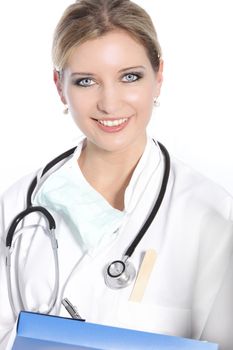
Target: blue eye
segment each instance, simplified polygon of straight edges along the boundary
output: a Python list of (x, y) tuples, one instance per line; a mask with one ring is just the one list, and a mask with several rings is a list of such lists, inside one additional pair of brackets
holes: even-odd
[(88, 87), (93, 85), (96, 83), (90, 78), (83, 78), (75, 81), (75, 85), (76, 85), (84, 87)]
[(122, 82), (128, 82), (130, 83), (138, 80), (142, 77), (139, 73), (135, 74), (137, 73), (129, 73), (125, 75), (124, 75), (122, 80), (124, 81)]

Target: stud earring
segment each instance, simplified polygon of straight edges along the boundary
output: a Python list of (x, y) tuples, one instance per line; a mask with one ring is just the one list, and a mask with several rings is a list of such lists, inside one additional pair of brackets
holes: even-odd
[(155, 97), (153, 103), (154, 103), (154, 107), (159, 107), (160, 105), (160, 101), (159, 103), (158, 97)]
[(67, 115), (69, 113), (69, 109), (67, 105), (65, 103), (65, 110), (64, 108), (63, 113)]

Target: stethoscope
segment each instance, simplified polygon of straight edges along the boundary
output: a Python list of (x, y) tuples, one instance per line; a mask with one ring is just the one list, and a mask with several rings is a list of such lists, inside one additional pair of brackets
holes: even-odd
[[(9, 302), (16, 316), (17, 314), (12, 291), (11, 274), (11, 257), (15, 241), (13, 244), (13, 238), (16, 234), (18, 226), (29, 214), (37, 212), (41, 214), (45, 219), (48, 227), (44, 229), (50, 238), (54, 257), (55, 275), (55, 279), (53, 291), (51, 295), (51, 301), (47, 309), (46, 313), (50, 313), (53, 309), (57, 301), (59, 288), (59, 273), (58, 254), (57, 252), (58, 246), (55, 234), (56, 224), (54, 219), (50, 212), (45, 208), (41, 206), (32, 206), (32, 196), (35, 189), (41, 179), (54, 167), (59, 163), (72, 155), (76, 149), (76, 146), (60, 155), (47, 164), (43, 170), (39, 179), (35, 177), (29, 187), (27, 194), (26, 209), (18, 214), (12, 221), (7, 233), (6, 240), (7, 253), (6, 260)], [(108, 264), (107, 265), (104, 270), (104, 279), (107, 286), (112, 289), (119, 289), (128, 286), (134, 279), (136, 275), (136, 270), (130, 259), (136, 248), (145, 234), (155, 217), (162, 203), (166, 191), (170, 170), (170, 159), (169, 154), (165, 147), (160, 142), (158, 144), (164, 156), (165, 162), (164, 172), (160, 191), (157, 199), (148, 217), (133, 241), (124, 254), (121, 260), (116, 260)], [(16, 236), (18, 240), (20, 235)]]

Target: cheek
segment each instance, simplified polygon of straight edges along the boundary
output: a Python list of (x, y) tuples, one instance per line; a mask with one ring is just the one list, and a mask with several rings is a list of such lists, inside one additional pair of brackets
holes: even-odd
[(67, 90), (66, 99), (67, 103), (68, 103), (71, 114), (76, 117), (81, 117), (87, 113), (89, 109), (90, 105), (90, 100), (88, 96), (88, 94), (83, 93), (75, 88), (69, 88), (71, 89)]
[(127, 96), (127, 100), (137, 111), (142, 113), (145, 114), (149, 114), (149, 117), (153, 108), (153, 90), (145, 87), (144, 89), (141, 89), (137, 91), (133, 91), (128, 93)]

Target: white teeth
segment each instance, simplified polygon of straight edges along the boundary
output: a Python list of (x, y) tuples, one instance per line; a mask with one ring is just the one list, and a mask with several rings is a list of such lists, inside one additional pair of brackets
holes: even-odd
[(111, 127), (114, 126), (118, 126), (124, 123), (129, 119), (127, 118), (121, 118), (123, 119), (111, 120), (98, 120), (99, 123), (105, 126)]

